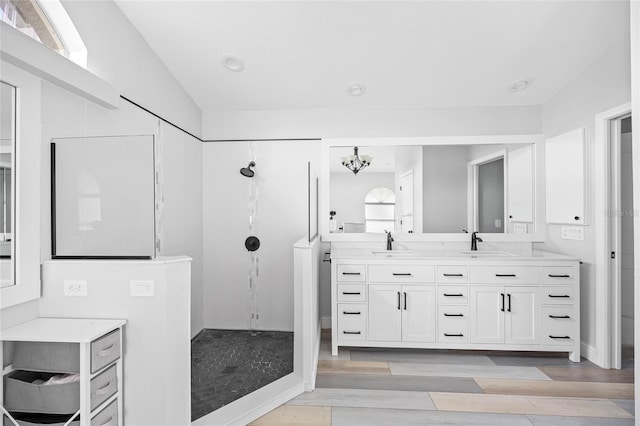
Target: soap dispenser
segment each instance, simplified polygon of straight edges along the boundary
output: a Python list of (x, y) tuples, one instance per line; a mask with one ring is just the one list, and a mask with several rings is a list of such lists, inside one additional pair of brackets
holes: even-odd
[(336, 232), (337, 230), (337, 222), (334, 216), (336, 215), (336, 212), (334, 211), (330, 211), (329, 228), (331, 233), (332, 232)]

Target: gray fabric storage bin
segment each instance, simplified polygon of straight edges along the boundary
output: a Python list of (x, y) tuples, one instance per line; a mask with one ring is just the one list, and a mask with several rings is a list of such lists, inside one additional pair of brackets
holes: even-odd
[(63, 384), (43, 385), (32, 384), (35, 379), (47, 380), (55, 374), (26, 371), (15, 371), (5, 376), (4, 385), (5, 409), (9, 411), (32, 413), (67, 414), (73, 414), (79, 410), (80, 400), (80, 383), (76, 382)]
[(75, 343), (43, 342), (14, 342), (13, 365), (14, 369), (19, 370), (25, 370), (64, 373), (78, 373), (80, 364), (79, 345)]

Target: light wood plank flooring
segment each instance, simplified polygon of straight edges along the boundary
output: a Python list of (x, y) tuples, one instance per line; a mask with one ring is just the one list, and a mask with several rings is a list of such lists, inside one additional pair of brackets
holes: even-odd
[(579, 363), (571, 363), (565, 354), (397, 349), (352, 348), (341, 349), (338, 358), (330, 355), (330, 333), (324, 329), (315, 391), (298, 396), (252, 423), (257, 426), (288, 425), (330, 426), (407, 425), (570, 425), (619, 426), (634, 425), (633, 358), (627, 350), (622, 370), (603, 370), (586, 360)]

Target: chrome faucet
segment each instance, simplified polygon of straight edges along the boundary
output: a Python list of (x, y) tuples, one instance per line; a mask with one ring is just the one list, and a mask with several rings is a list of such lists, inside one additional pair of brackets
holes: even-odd
[(394, 240), (392, 237), (391, 232), (385, 231), (387, 234), (387, 245), (386, 250), (391, 251), (392, 249), (392, 243)]
[(471, 251), (477, 251), (477, 242), (483, 242), (483, 240), (479, 237), (477, 235), (477, 231), (474, 231), (471, 235)]

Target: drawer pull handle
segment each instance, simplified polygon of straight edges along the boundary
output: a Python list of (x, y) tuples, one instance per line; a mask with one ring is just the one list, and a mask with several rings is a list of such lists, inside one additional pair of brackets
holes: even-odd
[(460, 273), (453, 274), (451, 273), (444, 273), (443, 275), (446, 277), (463, 277), (464, 275)]
[(496, 277), (516, 277), (516, 274), (495, 274)]
[(105, 426), (110, 425), (113, 419), (112, 415), (111, 417), (108, 418), (105, 422), (100, 425), (101, 426)]
[(361, 312), (355, 312), (343, 311), (343, 314), (346, 315), (361, 315)]
[(392, 273), (393, 276), (410, 276), (413, 274), (409, 273)]
[(571, 339), (571, 337), (569, 336), (557, 336), (549, 335), (549, 338), (556, 339)]
[(448, 333), (444, 333), (444, 336), (449, 337), (463, 337), (463, 334), (461, 333), (456, 334)]
[(101, 388), (96, 390), (95, 394), (92, 395), (92, 397), (95, 397), (106, 394), (111, 386), (113, 382), (109, 381), (106, 385)]
[(353, 275), (358, 276), (362, 274), (359, 272), (342, 272), (342, 275)]
[(549, 277), (554, 278), (570, 278), (570, 275), (566, 274), (548, 274)]
[(115, 343), (110, 346), (98, 352), (97, 356), (100, 357), (104, 357), (108, 356), (117, 345), (116, 343)]
[(454, 314), (444, 313), (444, 316), (447, 317), (464, 317), (464, 315), (462, 314)]
[(360, 292), (342, 292), (343, 295), (359, 295), (362, 293)]
[(565, 294), (566, 295), (555, 295), (549, 294), (548, 296), (552, 298), (570, 298), (570, 296)]
[(343, 334), (356, 335), (360, 335), (361, 333), (361, 331), (343, 331)]
[(549, 318), (556, 319), (570, 319), (570, 316), (568, 315), (549, 315)]
[(461, 293), (458, 293), (454, 294), (444, 293), (443, 295), (447, 297), (462, 297), (465, 296)]

